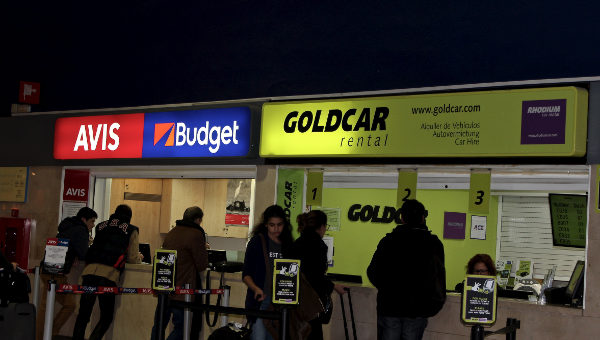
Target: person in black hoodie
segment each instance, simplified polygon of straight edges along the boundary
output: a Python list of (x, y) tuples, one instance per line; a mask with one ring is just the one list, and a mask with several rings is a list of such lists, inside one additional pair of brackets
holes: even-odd
[(444, 251), (443, 245), (439, 239), (428, 230), (425, 221), (428, 214), (423, 205), (416, 200), (406, 200), (400, 209), (402, 225), (398, 225), (392, 232), (387, 234), (379, 243), (367, 271), (368, 278), (378, 290), (377, 297), (377, 324), (378, 340), (399, 339), (407, 340), (422, 339), (427, 323), (427, 318), (437, 314), (444, 304), (446, 295), (445, 284)]
[[(77, 284), (81, 273), (83, 269), (85, 257), (89, 247), (89, 234), (91, 230), (95, 226), (95, 222), (98, 216), (94, 210), (88, 207), (83, 207), (78, 212), (76, 216), (68, 217), (61, 221), (58, 228), (57, 238), (70, 240), (65, 260), (63, 275), (41, 274), (42, 282), (46, 282), (54, 277), (58, 285), (63, 284)], [(59, 334), (61, 329), (75, 311), (76, 303), (74, 294), (57, 294), (55, 299), (62, 307), (54, 314), (53, 329), (53, 335)], [(46, 302), (46, 298), (47, 290), (43, 289), (37, 316), (37, 328), (38, 338), (42, 337)]]
[[(335, 284), (325, 276), (328, 267), (327, 260), (327, 252), (328, 248), (322, 239), (325, 234), (327, 226), (327, 216), (322, 210), (314, 210), (299, 215), (297, 219), (300, 236), (293, 244), (291, 251), (291, 257), (301, 260), (301, 271), (304, 275), (323, 303), (329, 300), (329, 297), (334, 290), (340, 294), (345, 294), (345, 286), (339, 284)], [(322, 324), (318, 318), (309, 322), (311, 327), (311, 331), (306, 339), (313, 340), (323, 340)]]

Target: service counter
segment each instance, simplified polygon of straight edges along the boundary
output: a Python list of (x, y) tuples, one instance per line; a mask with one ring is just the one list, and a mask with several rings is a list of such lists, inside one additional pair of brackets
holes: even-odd
[[(107, 340), (138, 339), (150, 339), (157, 302), (157, 298), (152, 295), (142, 295), (124, 294), (116, 297), (114, 321), (103, 339)], [(127, 264), (119, 286), (135, 288), (151, 288), (152, 265), (144, 264)], [(224, 284), (231, 286), (230, 306), (237, 307), (244, 307), (246, 287), (241, 280), (241, 273), (225, 273)], [(85, 336), (88, 337), (99, 318), (100, 312), (97, 302)], [(211, 272), (211, 288), (218, 288), (221, 273)], [(77, 305), (76, 312), (64, 329), (72, 330), (78, 309)], [(229, 321), (243, 322), (241, 317), (231, 315)], [(218, 295), (211, 295), (211, 304), (215, 304)], [(204, 338), (208, 337), (209, 332), (205, 332), (206, 323), (203, 327)], [(221, 322), (220, 317), (214, 329), (220, 327)], [(206, 272), (203, 272), (203, 284), (205, 284)], [(66, 332), (61, 332), (62, 335), (71, 336)], [(212, 322), (214, 313), (209, 314)], [(169, 327), (165, 335), (168, 336)]]
[[(517, 332), (517, 339), (590, 339), (595, 338), (600, 330), (600, 325), (596, 318), (584, 317), (582, 309), (550, 305), (542, 305), (524, 300), (498, 298), (497, 323), (485, 330), (497, 330), (505, 326), (507, 318), (515, 318), (521, 321), (521, 328)], [(470, 327), (463, 324), (460, 319), (461, 303), (461, 297), (459, 293), (449, 293), (443, 309), (434, 317), (430, 319), (423, 339), (454, 339), (470, 339)], [(358, 339), (376, 339), (377, 325), (376, 297), (377, 290), (371, 287), (351, 286), (352, 299)], [(331, 323), (324, 327), (325, 340), (345, 339), (339, 296), (334, 293), (333, 298), (334, 308)], [(348, 308), (348, 301), (345, 296), (346, 315), (348, 322), (348, 332), (352, 333)], [(485, 339), (505, 339), (505, 335), (493, 335)]]
[[(517, 339), (593, 339), (600, 333), (600, 324), (597, 318), (584, 316), (583, 309), (551, 305), (542, 305), (524, 300), (498, 298), (497, 323), (487, 330), (496, 330), (504, 327), (507, 318), (515, 318), (521, 321), (521, 327), (517, 332)], [(116, 298), (115, 320), (105, 336), (106, 340), (133, 339), (150, 339), (157, 299), (151, 295), (121, 295)], [(470, 339), (470, 327), (463, 324), (460, 319), (460, 293), (449, 293), (446, 304), (438, 315), (429, 319), (424, 339)], [(358, 338), (366, 340), (376, 339), (376, 298), (377, 290), (372, 287), (348, 284), (351, 289), (352, 299)], [(132, 265), (128, 264), (122, 278), (121, 286), (139, 288), (150, 287), (152, 265)], [(330, 324), (324, 326), (324, 340), (344, 339), (344, 330), (339, 295), (333, 294), (334, 309)], [(225, 273), (224, 284), (231, 286), (230, 307), (244, 307), (246, 287), (241, 280), (241, 273)], [(89, 335), (99, 316), (99, 310), (97, 304), (86, 335)], [(215, 288), (219, 286), (220, 273), (212, 272), (211, 277), (211, 287)], [(349, 332), (352, 332), (347, 298), (344, 298)], [(204, 324), (202, 339), (206, 339), (210, 333), (222, 323), (219, 318), (216, 326), (207, 332)], [(229, 321), (245, 322), (243, 317), (231, 315)], [(485, 339), (505, 339), (505, 335), (493, 335)], [(210, 303), (215, 304), (217, 296), (213, 295)], [(70, 325), (64, 329), (73, 329)], [(206, 276), (204, 272), (203, 283)]]

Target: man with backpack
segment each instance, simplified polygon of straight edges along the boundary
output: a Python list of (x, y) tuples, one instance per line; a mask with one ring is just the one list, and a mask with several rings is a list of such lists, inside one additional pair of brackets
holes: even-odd
[[(85, 258), (89, 245), (89, 234), (95, 225), (95, 222), (98, 216), (94, 210), (88, 207), (83, 207), (78, 212), (76, 216), (67, 217), (59, 224), (58, 229), (57, 238), (62, 239), (68, 239), (69, 243), (65, 261), (63, 274), (59, 275), (52, 275), (44, 272), (41, 277), (43, 283), (46, 283), (49, 279), (54, 279), (58, 285), (63, 284), (77, 284), (85, 263)], [(54, 315), (53, 328), (53, 335), (58, 334), (63, 326), (75, 311), (76, 303), (74, 294), (56, 294), (55, 299), (61, 306), (60, 310)], [(37, 319), (37, 338), (41, 339), (44, 329), (43, 325), (44, 319), (47, 289), (43, 289)]]
[(380, 241), (367, 270), (368, 277), (372, 284), (378, 289), (377, 300), (377, 322), (378, 340), (417, 340), (422, 339), (427, 323), (427, 318), (433, 316), (439, 312), (443, 306), (446, 297), (444, 255), (443, 245), (439, 239), (429, 231), (425, 222), (428, 212), (422, 204), (416, 200), (406, 200), (400, 210), (402, 223)]

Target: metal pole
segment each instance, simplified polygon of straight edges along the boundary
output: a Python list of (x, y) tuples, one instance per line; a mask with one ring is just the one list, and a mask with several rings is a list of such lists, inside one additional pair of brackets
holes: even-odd
[[(516, 340), (516, 329), (515, 329), (510, 332), (507, 332), (506, 335), (506, 340)], [(506, 326), (509, 327), (515, 324), (517, 320), (513, 318), (507, 318)]]
[(164, 327), (165, 329), (164, 320), (164, 311), (165, 313), (167, 295), (164, 293), (159, 293), (158, 296), (158, 302), (159, 314), (158, 327), (156, 331), (159, 333), (156, 336), (157, 340), (164, 340), (165, 332)]
[(34, 281), (33, 294), (32, 301), (37, 310), (39, 305), (39, 301), (40, 277), (40, 267), (36, 265), (34, 275)]
[(288, 319), (288, 308), (284, 306), (283, 308), (282, 306), (282, 310), (281, 319), (282, 317), (281, 323), (282, 327), (281, 328), (280, 339), (282, 340), (286, 340), (287, 335)]
[(56, 280), (49, 280), (48, 283), (48, 288), (47, 286), (48, 292), (46, 301), (45, 320), (44, 327), (43, 340), (52, 340), (52, 332), (54, 313), (54, 309), (56, 289)]
[[(223, 285), (222, 288), (224, 291), (223, 296), (221, 302), (221, 306), (225, 307), (229, 307), (230, 293), (231, 287), (228, 285)], [(228, 323), (228, 315), (224, 313), (221, 317), (221, 326), (223, 327), (227, 325)]]
[[(190, 340), (191, 332), (191, 311), (189, 307), (185, 307), (187, 308), (184, 308), (184, 314), (183, 335), (183, 339), (186, 340)], [(186, 294), (184, 298), (185, 302), (190, 303), (192, 299), (192, 295), (190, 294)], [(184, 285), (185, 289), (189, 289), (190, 288), (190, 284), (188, 283)]]
[(346, 291), (348, 296), (348, 302), (350, 311), (351, 321), (352, 328), (353, 332), (354, 339), (356, 340), (356, 328), (354, 316), (353, 311), (352, 302), (351, 297), (350, 288), (345, 288)]
[(473, 340), (484, 340), (485, 335), (484, 328), (480, 325), (473, 325), (471, 329), (471, 334), (470, 339)]

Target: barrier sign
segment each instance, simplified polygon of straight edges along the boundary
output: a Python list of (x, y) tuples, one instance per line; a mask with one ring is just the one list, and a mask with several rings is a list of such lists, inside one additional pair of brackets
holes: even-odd
[(159, 291), (175, 291), (175, 275), (177, 252), (176, 250), (159, 249), (155, 251), (152, 278), (152, 289)]
[(298, 304), (300, 269), (300, 260), (284, 259), (274, 259), (273, 284), (273, 293), (272, 302), (275, 304)]
[(44, 273), (53, 274), (63, 274), (65, 265), (66, 255), (68, 249), (69, 239), (48, 238), (46, 244), (43, 268), (42, 268)]
[(472, 275), (467, 275), (464, 286), (462, 306), (462, 319), (465, 323), (476, 324), (491, 324), (495, 323), (496, 319), (497, 293), (496, 295), (497, 288), (496, 277), (492, 276)]

